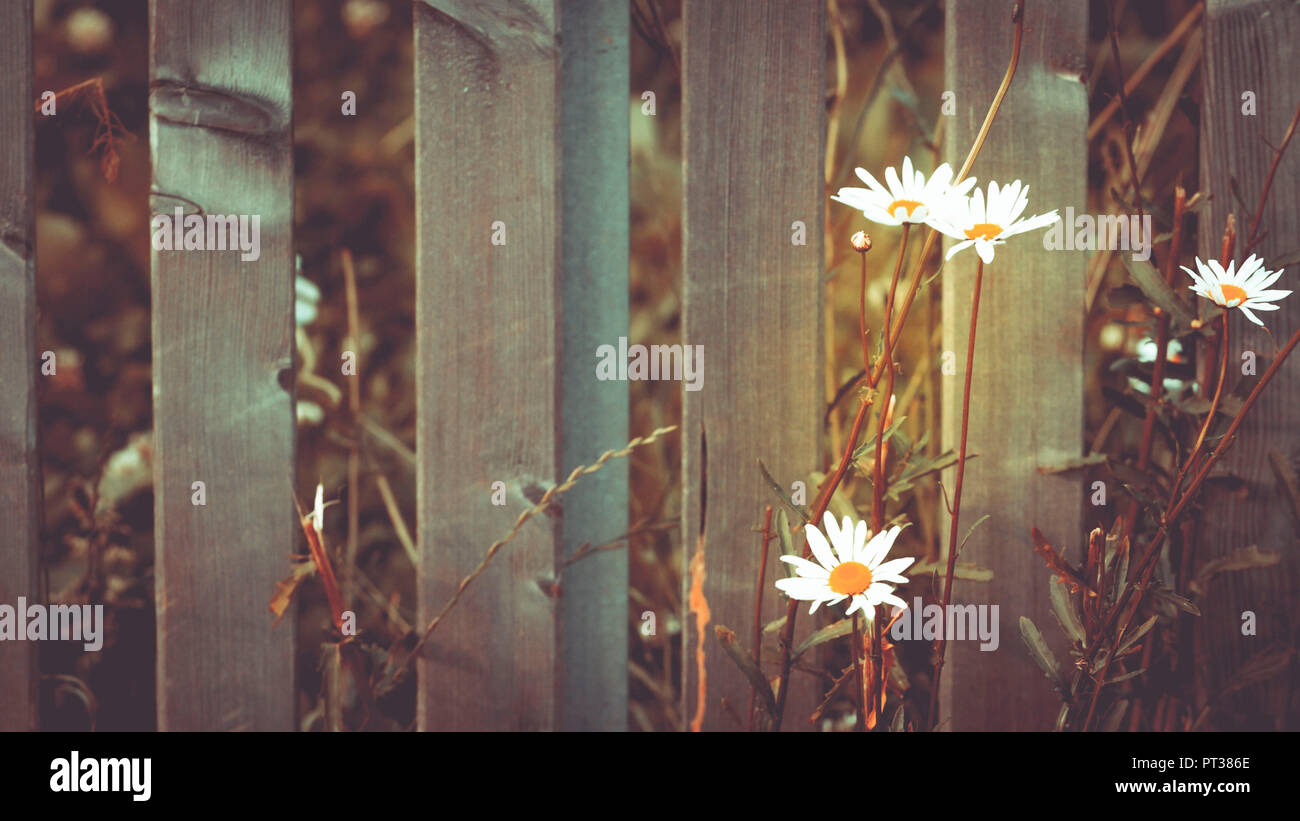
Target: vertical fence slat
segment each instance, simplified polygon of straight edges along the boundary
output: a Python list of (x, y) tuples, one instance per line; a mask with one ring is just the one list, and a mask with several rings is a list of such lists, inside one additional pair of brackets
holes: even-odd
[[(751, 633), (758, 554), (756, 529), (772, 496), (756, 468), (760, 458), (783, 483), (803, 480), (820, 465), (820, 422), (823, 406), (822, 340), (823, 200), (825, 3), (820, 0), (754, 0), (738, 3), (687, 0), (684, 11), (684, 345), (702, 345), (706, 365), (701, 390), (685, 392), (683, 412), (683, 546), (689, 559), (702, 531), (705, 538), (705, 592), (712, 618), (704, 637), (707, 689), (704, 729), (738, 729), (720, 704), (723, 698), (741, 715), (748, 706), (750, 685), (712, 637), (712, 626), (722, 624), (746, 637)], [(687, 614), (683, 672), (686, 722), (696, 715), (699, 683), (696, 665), (697, 621)], [(787, 709), (786, 728), (804, 730), (816, 696), (813, 677), (796, 674)], [(783, 615), (787, 603), (771, 585), (781, 565), (772, 560), (765, 586), (765, 621)], [(805, 224), (806, 245), (793, 244), (795, 221)], [(812, 622), (804, 611), (798, 640)]]
[[(156, 448), (155, 487), (158, 728), (287, 730), (294, 726), (293, 623), (272, 629), (267, 602), (297, 546), (292, 498), (294, 422), (292, 397), (280, 383), (292, 374), (293, 318), (291, 99), (291, 0), (228, 0), (219, 4), (151, 0), (150, 125), (153, 171), (152, 210), (155, 215), (175, 212), (259, 216), (260, 257), (244, 262), (235, 251), (152, 251), (154, 421)], [(206, 506), (193, 505), (193, 482), (204, 482)]]
[[(34, 162), (32, 62), (32, 0), (0, 4), (0, 30), (5, 31), (6, 44), (0, 51), (0, 131), (0, 283), (0, 506), (5, 513), (5, 532), (0, 542), (0, 603), (16, 607), (20, 596), (32, 601), (39, 599), (36, 570), (40, 485), (34, 376), (36, 367), (34, 259), (35, 243), (33, 190)], [(0, 731), (35, 729), (37, 706), (36, 644), (24, 641), (0, 642)]]
[[(554, 0), (514, 0), (501, 6), (459, 2), (415, 2), (417, 242), (418, 509), (420, 552), (420, 623), (427, 624), (484, 556), (485, 551), (555, 479), (559, 460), (556, 419), (558, 210), (558, 53)], [(552, 517), (542, 515), (528, 522), (437, 629), (420, 659), (419, 726), (424, 729), (551, 729), (556, 718), (555, 601), (557, 533)], [(494, 482), (505, 483), (506, 505), (492, 504)]]
[[(1201, 603), (1203, 615), (1196, 623), (1197, 692), (1202, 699), (1215, 697), (1252, 656), (1286, 641), (1292, 625), (1297, 573), (1296, 526), (1284, 486), (1268, 464), (1274, 450), (1294, 466), (1300, 457), (1300, 357), (1291, 355), (1263, 394), (1215, 473), (1233, 474), (1244, 481), (1244, 491), (1207, 484), (1195, 549), (1196, 567), (1252, 544), (1285, 557), (1278, 567), (1218, 575)], [(1238, 263), (1273, 155), (1300, 101), (1300, 54), (1293, 45), (1300, 36), (1300, 8), (1293, 3), (1210, 0), (1206, 13), (1203, 111), (1201, 118), (1201, 190), (1214, 196), (1200, 216), (1198, 252), (1203, 259), (1218, 258), (1227, 214), (1236, 213)], [(1277, 170), (1259, 231), (1268, 233), (1255, 251), (1269, 261), (1300, 247), (1300, 148), (1293, 141)], [(1225, 391), (1241, 380), (1242, 353), (1256, 353), (1256, 373), (1263, 374), (1274, 352), (1300, 325), (1300, 295), (1281, 299), (1278, 311), (1257, 313), (1272, 333), (1272, 338), (1234, 311), (1229, 330), (1233, 358)], [(1274, 729), (1269, 717), (1286, 716), (1288, 691), (1285, 673), (1263, 687), (1253, 687), (1218, 705), (1241, 711), (1242, 729)], [(1300, 268), (1291, 263), (1273, 288), (1300, 291)], [(1253, 611), (1258, 620), (1255, 636), (1242, 636), (1242, 612)], [(1244, 112), (1246, 91), (1253, 92), (1257, 115)], [(1242, 206), (1231, 191), (1234, 177), (1246, 206)]]
[[(960, 559), (994, 570), (991, 582), (954, 583), (953, 603), (999, 605), (1000, 643), (995, 652), (981, 652), (976, 641), (949, 642), (940, 707), (945, 728), (957, 730), (1049, 730), (1060, 706), (1055, 692), (1023, 651), (1018, 624), (1021, 615), (1031, 618), (1064, 659), (1068, 657), (1050, 611), (1048, 572), (1032, 547), (1030, 528), (1037, 525), (1050, 539), (1075, 551), (1084, 540), (1081, 477), (1075, 474), (1041, 475), (1036, 468), (1080, 457), (1083, 440), (1083, 336), (1085, 252), (1045, 251), (1041, 231), (1008, 240), (986, 271), (981, 298), (969, 427), (969, 452), (980, 455), (967, 464), (959, 537), (985, 513), (992, 516), (974, 532)], [(1016, 76), (972, 172), (981, 188), (1018, 179), (1030, 186), (1028, 215), (1072, 206), (1077, 214), (1085, 211), (1088, 104), (1081, 77), (1087, 38), (1087, 3), (1027, 3), (1023, 48)], [(1005, 72), (1012, 41), (1011, 4), (946, 1), (946, 87), (955, 92), (958, 114), (948, 122), (946, 154), (957, 165), (965, 158)], [(957, 373), (943, 378), (943, 447), (956, 449), (959, 435), (966, 349), (976, 257), (973, 250), (960, 253), (943, 271), (943, 348), (956, 353)], [(951, 470), (943, 482), (952, 487)]]
[[(562, 0), (559, 10), (561, 35), (562, 235), (562, 371), (560, 388), (561, 478), (578, 465), (593, 462), (604, 450), (620, 448), (628, 439), (628, 385), (624, 382), (595, 380), (595, 354), (600, 345), (613, 344), (628, 332), (629, 196), (629, 11), (625, 2), (591, 3), (586, 0)], [(568, 730), (611, 730), (627, 728), (628, 654), (628, 551), (616, 550), (595, 555), (563, 569), (559, 643), (561, 697), (559, 727)], [(561, 522), (563, 555), (570, 554), (584, 543), (603, 544), (627, 530), (628, 500), (628, 462), (620, 460), (589, 476), (564, 497)]]

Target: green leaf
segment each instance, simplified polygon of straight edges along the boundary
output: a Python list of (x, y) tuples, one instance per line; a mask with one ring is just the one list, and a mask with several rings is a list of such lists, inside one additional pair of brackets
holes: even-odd
[(1202, 616), (1201, 612), (1197, 606), (1188, 599), (1165, 588), (1161, 587), (1156, 587), (1151, 592), (1152, 595), (1158, 602), (1165, 603), (1177, 609), (1195, 616)]
[(1151, 616), (1134, 632), (1126, 637), (1117, 650), (1116, 657), (1122, 656), (1128, 652), (1142, 637), (1152, 629), (1157, 620), (1157, 616)]
[[(870, 440), (858, 446), (855, 450), (852, 457), (854, 461), (862, 461), (865, 459), (874, 463), (874, 457), (876, 446), (875, 441), (876, 437), (874, 435)], [(907, 418), (906, 416), (901, 416), (885, 431), (884, 442), (889, 442), (896, 432)]]
[(714, 629), (717, 637), (728, 657), (734, 662), (749, 681), (759, 696), (760, 701), (768, 716), (775, 717), (776, 707), (771, 685), (764, 674), (755, 664), (751, 656), (743, 651), (734, 632), (722, 625), (717, 625)]
[(1270, 270), (1275, 270), (1299, 263), (1300, 263), (1300, 249), (1297, 249), (1277, 257), (1271, 260), (1268, 266)]
[(1049, 475), (1077, 470), (1094, 465), (1107, 463), (1107, 456), (1102, 453), (1095, 453), (1065, 460), (1057, 463), (1037, 466), (1037, 471), (1041, 474)]
[[(889, 483), (886, 492), (887, 498), (897, 501), (902, 499), (904, 495), (913, 489), (917, 480), (927, 475), (941, 471), (954, 466), (958, 460), (958, 454), (952, 451), (948, 451), (932, 459), (922, 457), (911, 462), (904, 467), (896, 478)], [(978, 453), (967, 453), (967, 463), (977, 457)]]
[(1117, 683), (1132, 679), (1144, 674), (1148, 671), (1145, 668), (1133, 671), (1111, 678), (1104, 682), (1103, 686)]
[(1194, 316), (1191, 311), (1181, 300), (1159, 271), (1148, 261), (1140, 261), (1130, 262), (1130, 254), (1120, 254), (1120, 259), (1133, 280), (1149, 299), (1174, 319), (1179, 326), (1190, 328)]
[(1060, 625), (1069, 638), (1080, 646), (1086, 646), (1086, 635), (1080, 617), (1074, 606), (1070, 593), (1055, 575), (1049, 575), (1049, 582), (1050, 597), (1054, 612)]
[(1064, 681), (1057, 660), (1038, 629), (1028, 617), (1020, 616), (1019, 623), (1022, 638), (1032, 658), (1049, 679), (1061, 692), (1065, 691)]
[[(963, 564), (959, 562), (954, 566), (954, 579), (969, 581), (988, 582), (994, 578), (994, 573), (991, 569), (977, 566), (972, 564)], [(917, 578), (934, 573), (946, 573), (946, 562), (921, 562), (911, 566), (908, 572), (912, 578)]]
[(1121, 520), (1118, 516), (1111, 533), (1107, 536), (1104, 549), (1108, 557), (1107, 570), (1113, 580), (1112, 587), (1109, 593), (1109, 601), (1113, 603), (1118, 601), (1127, 584), (1127, 576), (1130, 558), (1130, 540), (1119, 531)]
[(833, 623), (814, 632), (795, 648), (793, 655), (794, 659), (800, 657), (806, 650), (831, 640), (845, 636), (850, 635), (852, 631), (852, 618), (847, 618)]
[(1257, 545), (1250, 545), (1245, 547), (1234, 549), (1230, 554), (1206, 562), (1189, 585), (1190, 592), (1198, 595), (1204, 592), (1211, 578), (1222, 572), (1268, 567), (1278, 564), (1282, 557), (1277, 553), (1260, 551)]
[(959, 544), (958, 551), (958, 559), (963, 551), (968, 540), (977, 528), (992, 516), (986, 513), (974, 522), (969, 528)]
[(790, 511), (801, 519), (805, 523), (809, 521), (810, 512), (800, 506), (795, 505), (791, 500), (787, 492), (772, 476), (762, 461), (758, 459), (758, 467), (764, 479), (776, 496), (782, 507)]
[(776, 522), (778, 533), (783, 555), (795, 555), (795, 550), (792, 533), (789, 524), (789, 520), (784, 510), (778, 510), (776, 516)]
[(1229, 183), (1231, 192), (1244, 213), (1252, 213), (1252, 209), (1246, 203), (1241, 192), (1239, 183), (1235, 175), (1230, 175)]

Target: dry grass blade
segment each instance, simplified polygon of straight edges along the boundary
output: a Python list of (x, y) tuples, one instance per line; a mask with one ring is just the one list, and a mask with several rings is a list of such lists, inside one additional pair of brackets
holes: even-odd
[(549, 489), (535, 505), (521, 513), (508, 533), (489, 547), (480, 565), (461, 581), (456, 591), (425, 629), (420, 639), (410, 652), (404, 667), (417, 657), (431, 635), (477, 577), (483, 573), (499, 551), (516, 536), (524, 524), (530, 519), (550, 508), (558, 497), (575, 486), (580, 477), (596, 472), (613, 459), (625, 457), (637, 448), (650, 444), (676, 430), (678, 426), (669, 426), (657, 429), (647, 436), (634, 438), (624, 448), (604, 452), (593, 464), (576, 467), (564, 482)]

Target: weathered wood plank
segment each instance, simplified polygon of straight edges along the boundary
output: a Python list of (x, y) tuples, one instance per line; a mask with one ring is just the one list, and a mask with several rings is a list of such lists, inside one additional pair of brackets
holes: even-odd
[[(38, 514), (40, 499), (40, 466), (37, 448), (35, 373), (38, 363), (35, 335), (36, 314), (34, 272), (35, 231), (33, 193), (34, 167), (32, 49), (32, 0), (0, 4), (0, 27), (7, 41), (0, 51), (0, 131), (4, 131), (0, 146), (0, 387), (0, 510), (5, 511), (5, 532), (0, 542), (0, 604), (17, 606), (20, 596), (33, 603), (40, 600), (37, 584)], [(0, 731), (35, 730), (37, 718), (36, 644), (24, 641), (0, 642)]]
[[(592, 463), (603, 451), (621, 447), (628, 441), (629, 413), (627, 382), (595, 380), (594, 358), (600, 345), (613, 344), (628, 332), (629, 198), (629, 11), (626, 3), (561, 0), (559, 14), (562, 46), (560, 102), (561, 134), (562, 323), (560, 405), (562, 478), (578, 465)], [(618, 549), (581, 560), (563, 571), (558, 650), (561, 694), (559, 728), (567, 730), (604, 730), (627, 729), (628, 552)], [(628, 463), (620, 460), (589, 476), (564, 497), (561, 525), (563, 555), (568, 555), (585, 543), (601, 544), (619, 536), (628, 528)]]
[[(1269, 451), (1277, 450), (1294, 465), (1300, 457), (1300, 359), (1290, 356), (1261, 397), (1216, 471), (1234, 474), (1244, 481), (1244, 489), (1230, 490), (1207, 484), (1197, 534), (1196, 567), (1248, 545), (1284, 555), (1280, 566), (1215, 576), (1209, 594), (1201, 601), (1202, 617), (1196, 620), (1197, 691), (1202, 699), (1215, 697), (1247, 660), (1273, 643), (1290, 641), (1299, 568), (1297, 561), (1297, 530), (1283, 486), (1268, 464)], [(1209, 0), (1205, 26), (1204, 99), (1201, 120), (1200, 187), (1214, 197), (1200, 215), (1198, 253), (1203, 258), (1218, 258), (1226, 215), (1236, 213), (1239, 249), (1243, 248), (1273, 155), (1300, 101), (1300, 54), (1293, 45), (1300, 36), (1300, 7), (1284, 1)], [(1255, 251), (1269, 260), (1297, 249), (1300, 235), (1300, 155), (1293, 141), (1277, 170), (1259, 231), (1268, 233)], [(1256, 373), (1263, 373), (1275, 349), (1300, 325), (1300, 295), (1280, 300), (1280, 310), (1258, 314), (1273, 334), (1272, 340), (1238, 311), (1232, 314), (1228, 336), (1238, 374), (1229, 373), (1227, 391), (1240, 380), (1241, 355), (1248, 350), (1257, 354)], [(1281, 729), (1272, 722), (1286, 715), (1289, 686), (1285, 673), (1267, 685), (1250, 688), (1217, 705), (1238, 712), (1226, 725), (1240, 729)], [(1293, 263), (1272, 288), (1296, 290), (1300, 279)], [(1242, 612), (1250, 610), (1258, 617), (1256, 636), (1242, 636)], [(1243, 92), (1253, 92), (1258, 115), (1243, 113)], [(1242, 207), (1230, 191), (1233, 177), (1249, 210)]]
[[(959, 537), (984, 514), (992, 515), (969, 540), (960, 560), (993, 569), (991, 583), (955, 582), (952, 602), (999, 605), (1000, 643), (995, 652), (981, 652), (973, 641), (949, 642), (940, 703), (941, 728), (957, 730), (1049, 730), (1060, 706), (1057, 696), (1024, 651), (1017, 626), (1021, 615), (1032, 619), (1064, 659), (1066, 649), (1050, 613), (1048, 574), (1028, 537), (1035, 524), (1054, 542), (1077, 548), (1084, 540), (1081, 478), (1076, 474), (1041, 476), (1036, 468), (1080, 456), (1083, 442), (1083, 316), (1086, 252), (1045, 251), (1040, 231), (1000, 245), (983, 281), (969, 427), (969, 451), (980, 456), (967, 463)], [(1087, 100), (1082, 78), (1087, 32), (1087, 4), (1036, 2), (1026, 4), (1025, 36), (1017, 74), (972, 172), (980, 187), (1019, 179), (1030, 186), (1028, 215), (1073, 206), (1077, 214), (1085, 212)], [(1012, 43), (1011, 5), (947, 0), (945, 25), (946, 87), (956, 93), (957, 114), (948, 122), (946, 153), (955, 166), (964, 160), (1004, 74)], [(943, 349), (956, 352), (957, 374), (943, 377), (943, 447), (957, 448), (976, 255), (967, 250), (943, 269)], [(951, 470), (943, 482), (952, 488)]]
[[(701, 345), (708, 366), (700, 391), (685, 391), (683, 407), (683, 542), (689, 559), (702, 532), (705, 540), (705, 592), (712, 618), (705, 635), (707, 692), (703, 729), (738, 729), (720, 704), (723, 698), (741, 714), (749, 703), (750, 685), (711, 636), (713, 625), (724, 624), (744, 636), (751, 630), (758, 556), (755, 530), (771, 497), (755, 465), (759, 458), (783, 481), (803, 480), (820, 465), (820, 420), (823, 412), (822, 331), (823, 209), (825, 3), (820, 0), (756, 0), (740, 3), (687, 0), (684, 11), (684, 344)], [(812, 678), (795, 673), (784, 727), (805, 730), (818, 688)], [(688, 722), (697, 712), (696, 631), (694, 618), (686, 618), (683, 717)], [(764, 604), (766, 621), (784, 614), (787, 603), (771, 586), (783, 566), (771, 560)], [(796, 220), (806, 226), (806, 245), (792, 244)], [(803, 610), (797, 642), (814, 624)]]
[[(556, 384), (559, 235), (559, 58), (554, 0), (520, 0), (502, 4), (456, 1), (415, 3), (418, 383), (420, 399), (417, 429), (421, 623), (428, 623), (515, 520), (555, 479), (559, 463)], [(557, 715), (555, 582), (558, 534), (552, 517), (540, 516), (528, 522), (435, 631), (419, 662), (418, 725), (431, 730), (552, 729)], [(505, 482), (507, 504), (492, 504), (493, 482)]]
[[(156, 449), (155, 487), (158, 725), (165, 730), (226, 729), (288, 730), (295, 725), (292, 621), (273, 630), (266, 604), (297, 543), (292, 494), (294, 426), (293, 399), (280, 380), (291, 378), (293, 354), (293, 183), (291, 141), (291, 0), (240, 0), (200, 4), (168, 0), (151, 0), (150, 125), (153, 170), (152, 213), (171, 216), (176, 206), (188, 213), (257, 216), (261, 255), (246, 262), (236, 250), (152, 251), (154, 420)], [(193, 505), (193, 482), (205, 482), (206, 505)]]

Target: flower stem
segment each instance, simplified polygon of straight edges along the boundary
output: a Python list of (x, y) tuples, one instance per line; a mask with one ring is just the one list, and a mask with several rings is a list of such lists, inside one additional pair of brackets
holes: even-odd
[(1201, 427), (1196, 441), (1193, 448), (1179, 471), (1170, 491), (1171, 500), (1176, 497), (1183, 479), (1199, 455), (1209, 429), (1212, 425), (1218, 408), (1226, 375), (1227, 362), (1229, 354), (1228, 334), (1229, 332), (1228, 311), (1224, 310), (1222, 314), (1222, 332), (1220, 343), (1222, 354), (1220, 371), (1209, 411)]
[[(910, 223), (903, 223), (898, 256), (886, 297), (883, 328), (887, 330), (883, 338), (883, 354), (886, 365), (886, 388), (879, 411), (876, 439), (876, 452), (874, 469), (871, 529), (873, 534), (878, 533), (883, 526), (884, 514), (884, 453), (885, 434), (888, 422), (887, 415), (891, 407), (895, 377), (892, 340), (887, 332), (891, 325), (892, 313), (901, 271), (906, 251)], [(864, 367), (870, 367), (870, 362), (865, 345), (864, 335)]]
[(857, 708), (857, 719), (854, 731), (862, 732), (866, 731), (866, 714), (867, 692), (866, 677), (864, 667), (864, 657), (863, 636), (860, 627), (859, 613), (855, 612), (852, 617), (852, 635), (851, 650), (857, 681), (857, 697), (855, 701)]
[[(977, 325), (984, 263), (981, 258), (977, 263), (972, 300), (971, 318), (968, 336), (966, 370), (964, 382), (959, 451), (951, 517), (947, 563), (941, 609), (945, 614), (950, 600), (958, 548), (957, 539), (967, 451), (967, 442)], [(931, 728), (938, 726), (938, 704), (940, 684), (946, 646), (945, 636), (941, 634), (938, 640), (932, 688), (930, 719)]]

